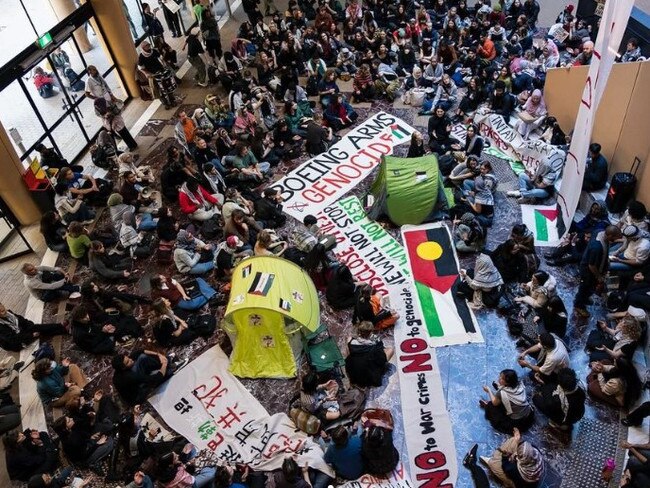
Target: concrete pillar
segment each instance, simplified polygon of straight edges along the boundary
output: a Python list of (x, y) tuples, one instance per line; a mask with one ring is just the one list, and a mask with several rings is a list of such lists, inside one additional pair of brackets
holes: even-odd
[[(75, 11), (77, 8), (73, 0), (49, 0), (51, 6), (58, 20), (60, 21)], [(92, 48), (85, 31), (83, 28), (77, 28), (74, 33), (75, 40), (76, 40), (82, 53), (89, 52)]]
[(22, 225), (27, 225), (37, 221), (41, 218), (41, 213), (28, 190), (22, 177), (25, 170), (16, 151), (15, 151), (10, 138), (1, 123), (0, 126), (0, 173), (2, 176), (0, 179), (0, 195)]
[(91, 3), (95, 12), (95, 21), (101, 28), (101, 35), (100, 29), (96, 29), (101, 44), (106, 53), (112, 53), (114, 63), (122, 78), (124, 91), (129, 93), (131, 97), (140, 97), (140, 91), (135, 79), (135, 71), (137, 64), (138, 56), (128, 23), (122, 7), (122, 0), (87, 0)]

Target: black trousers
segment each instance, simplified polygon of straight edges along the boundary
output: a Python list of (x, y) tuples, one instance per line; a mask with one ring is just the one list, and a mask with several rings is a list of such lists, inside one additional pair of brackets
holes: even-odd
[(650, 416), (650, 400), (642, 404), (636, 409), (628, 414), (627, 419), (630, 424), (635, 425), (640, 425), (646, 417)]
[(137, 148), (137, 143), (126, 127), (125, 127), (119, 131), (118, 132), (118, 133), (122, 139), (127, 145), (130, 150), (133, 150)]
[(580, 308), (585, 308), (590, 297), (594, 292), (596, 287), (597, 281), (593, 274), (587, 270), (580, 270), (580, 282), (573, 306)]

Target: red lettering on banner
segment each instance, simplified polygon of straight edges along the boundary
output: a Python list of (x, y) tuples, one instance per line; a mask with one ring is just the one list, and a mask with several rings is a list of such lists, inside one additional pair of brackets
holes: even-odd
[[(448, 483), (441, 484), (449, 478), (449, 471), (445, 469), (426, 473), (421, 473), (416, 476), (417, 481), (426, 481), (425, 483), (418, 486), (421, 488), (453, 488), (453, 485)], [(415, 459), (415, 463), (418, 468), (429, 471), (446, 465), (446, 457), (444, 453), (440, 451), (434, 451), (432, 452), (419, 454)]]
[(216, 385), (210, 390), (202, 396), (200, 395), (207, 389), (207, 385), (201, 385), (196, 388), (193, 392), (197, 399), (201, 401), (205, 408), (208, 409), (212, 408), (216, 403), (217, 399), (223, 396), (229, 391), (226, 387), (222, 388), (222, 379), (218, 376), (214, 375), (212, 378), (214, 379)]
[(316, 191), (318, 191), (327, 196), (331, 196), (334, 195), (334, 191), (330, 190), (327, 186), (325, 182), (317, 182), (313, 184), (312, 189)]
[(405, 353), (417, 353), (422, 351), (428, 348), (428, 345), (426, 341), (420, 338), (415, 338), (411, 339), (407, 339), (400, 344), (400, 349)]
[(361, 153), (353, 155), (350, 159), (350, 163), (357, 167), (364, 169), (374, 168), (375, 164), (372, 159), (366, 166), (357, 162), (357, 158), (362, 155), (360, 154)]
[(593, 94), (592, 81), (590, 76), (589, 75), (587, 79), (584, 87), (588, 88), (588, 100), (584, 100), (584, 89), (583, 92), (583, 96), (581, 99), (581, 103), (585, 105), (588, 109), (591, 109), (592, 98)]
[(428, 371), (430, 371), (434, 368), (427, 362), (431, 359), (431, 355), (427, 353), (420, 354), (408, 355), (398, 357), (401, 361), (410, 363), (402, 368), (403, 373), (410, 373)]
[(575, 163), (575, 170), (578, 175), (580, 175), (579, 166), (578, 161), (575, 155), (570, 151), (567, 154), (567, 163), (569, 158), (573, 159), (573, 160)]
[(315, 203), (320, 203), (324, 201), (324, 197), (319, 193), (315, 191), (312, 189), (308, 189), (306, 190), (305, 190), (301, 193), (303, 197), (304, 198), (309, 201)]

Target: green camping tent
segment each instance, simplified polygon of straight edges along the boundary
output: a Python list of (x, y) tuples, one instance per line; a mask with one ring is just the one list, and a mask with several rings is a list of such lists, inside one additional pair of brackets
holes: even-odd
[(227, 332), (233, 345), (230, 370), (235, 376), (251, 378), (286, 378), (296, 376), (296, 356), (301, 352), (301, 336), (317, 330), (320, 323), (320, 313), (318, 297), (315, 287), (309, 276), (302, 268), (284, 258), (263, 256), (244, 259), (233, 271), (230, 296), (221, 327)]
[(428, 221), (438, 220), (444, 217), (444, 213), (448, 206), (436, 155), (432, 154), (416, 158), (403, 158), (391, 156), (383, 156), (377, 177), (369, 190), (374, 200), (368, 212), (369, 218), (376, 219), (386, 216), (394, 223), (398, 225), (412, 224), (416, 225)]

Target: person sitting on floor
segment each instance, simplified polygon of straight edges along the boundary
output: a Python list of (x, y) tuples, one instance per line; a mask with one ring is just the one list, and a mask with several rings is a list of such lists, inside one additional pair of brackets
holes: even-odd
[(157, 342), (164, 347), (187, 345), (199, 337), (203, 337), (207, 338), (212, 335), (216, 327), (216, 321), (215, 317), (208, 314), (194, 314), (189, 316), (187, 321), (177, 316), (171, 308), (171, 302), (165, 298), (158, 298), (152, 304), (150, 317), (154, 336)]
[(286, 220), (286, 216), (283, 212), (282, 202), (283, 200), (279, 191), (274, 188), (266, 188), (263, 193), (263, 197), (254, 202), (256, 221), (262, 222), (264, 229), (276, 229), (285, 225)]
[[(345, 426), (340, 426), (333, 430), (331, 434), (331, 439), (332, 443), (328, 445), (325, 451), (324, 460), (333, 467), (338, 477), (348, 480), (354, 480), (360, 477), (364, 472), (362, 453), (361, 425), (359, 425), (354, 433), (350, 433)], [(329, 441), (329, 436), (325, 436), (323, 444)]]
[(562, 368), (557, 373), (557, 377), (558, 381), (557, 385), (553, 384), (545, 384), (534, 394), (532, 399), (535, 406), (542, 414), (549, 418), (549, 426), (565, 431), (571, 431), (574, 425), (584, 416), (586, 395), (585, 392), (577, 378), (575, 371), (569, 368)]
[(480, 400), (479, 404), (485, 411), (485, 417), (496, 430), (503, 433), (511, 432), (515, 427), (521, 431), (526, 431), (532, 426), (534, 419), (534, 411), (527, 398), (525, 386), (519, 379), (516, 372), (511, 369), (505, 369), (499, 373), (498, 383), (493, 381), (494, 392), (487, 386), (483, 386), (483, 390), (489, 395), (489, 401)]
[(543, 477), (545, 472), (545, 463), (541, 451), (529, 442), (521, 439), (521, 434), (518, 429), (513, 429), (513, 436), (496, 449), (490, 458), (480, 457), (487, 466), (493, 475), (505, 486), (509, 487), (536, 488)]
[(587, 339), (586, 349), (590, 354), (590, 361), (597, 361), (604, 360), (610, 362), (619, 358), (624, 357), (631, 361), (643, 332), (641, 325), (638, 320), (628, 313), (627, 313), (617, 321), (615, 328), (608, 327), (606, 321), (602, 320), (597, 320), (597, 328), (590, 333)]
[[(557, 382), (557, 372), (563, 368), (569, 367), (570, 361), (567, 349), (564, 343), (560, 338), (550, 332), (545, 332), (539, 335), (539, 342), (521, 353), (518, 358), (518, 362), (521, 367), (529, 368), (533, 374), (536, 381), (543, 384)], [(527, 355), (536, 356), (536, 364), (532, 364), (525, 359)]]
[(180, 186), (179, 195), (179, 202), (181, 210), (184, 214), (188, 215), (190, 219), (200, 222), (212, 219), (220, 214), (220, 205), (217, 198), (209, 192), (195, 180), (188, 180)]
[(533, 320), (538, 324), (538, 328), (543, 331), (552, 333), (561, 338), (562, 338), (566, 335), (568, 320), (568, 316), (566, 308), (563, 301), (558, 295), (555, 295), (550, 297), (544, 306), (535, 310), (536, 314)]
[(71, 463), (75, 464), (88, 466), (94, 469), (98, 469), (98, 463), (110, 455), (113, 450), (114, 444), (114, 438), (108, 435), (97, 433), (93, 433), (92, 426), (86, 423), (77, 423), (70, 417), (65, 415), (58, 418), (54, 423), (53, 428), (60, 438), (64, 454)]
[(609, 256), (610, 263), (609, 268), (610, 273), (622, 275), (632, 275), (646, 263), (650, 257), (650, 233), (640, 230), (636, 225), (629, 225), (623, 229), (624, 242), (622, 246)]
[(103, 244), (99, 241), (92, 241), (88, 257), (89, 263), (89, 267), (95, 274), (95, 275), (108, 280), (118, 280), (130, 278), (133, 271), (129, 271), (133, 265), (133, 260), (129, 257), (124, 257), (117, 255), (108, 255)]
[(176, 245), (174, 252), (174, 262), (179, 272), (185, 274), (200, 275), (211, 271), (214, 267), (212, 245), (207, 244), (195, 237), (187, 230), (182, 229), (177, 233)]
[(30, 263), (24, 263), (20, 269), (24, 276), (23, 281), (24, 285), (32, 296), (44, 302), (48, 302), (60, 300), (68, 298), (75, 299), (80, 297), (79, 287), (70, 283), (66, 274), (61, 268), (45, 266), (36, 266)]
[(468, 300), (468, 305), (473, 309), (478, 310), (484, 306), (491, 307), (496, 307), (502, 292), (504, 282), (497, 269), (488, 254), (480, 253), (476, 260), (474, 269), (467, 270), (461, 269), (459, 273), (459, 277), (455, 285), (455, 292), (457, 296)]
[(103, 354), (112, 354), (115, 349), (115, 343), (117, 330), (115, 325), (108, 323), (95, 323), (91, 319), (89, 312), (85, 306), (79, 304), (73, 311), (71, 315), (71, 326), (74, 343), (82, 350), (92, 354), (102, 355)]
[(556, 294), (556, 290), (557, 282), (555, 278), (544, 271), (539, 271), (534, 273), (530, 282), (521, 285), (521, 290), (526, 294), (514, 298), (515, 302), (526, 305), (532, 308), (537, 309), (544, 307), (550, 298)]
[(72, 222), (68, 228), (68, 232), (66, 236), (66, 241), (68, 245), (68, 249), (71, 256), (72, 257), (82, 263), (87, 263), (87, 253), (90, 247), (91, 241), (87, 231), (80, 222)]
[(8, 351), (18, 352), (22, 350), (37, 339), (66, 334), (68, 333), (63, 324), (59, 323), (35, 323), (18, 314), (7, 309), (4, 304), (0, 303), (0, 347)]
[(395, 469), (399, 463), (399, 453), (395, 447), (393, 441), (392, 429), (387, 428), (379, 425), (373, 425), (364, 429), (362, 435), (362, 450), (361, 454), (363, 460), (364, 472), (376, 476), (385, 476)]
[(37, 361), (32, 372), (32, 377), (36, 382), (36, 386), (37, 392), (43, 404), (53, 407), (63, 407), (69, 400), (80, 397), (82, 389), (88, 384), (88, 380), (85, 375), (77, 365), (72, 363), (68, 358), (63, 359), (60, 365), (48, 358), (44, 358)]
[(180, 283), (172, 278), (168, 279), (165, 275), (160, 274), (156, 276), (151, 277), (150, 282), (152, 299), (166, 298), (170, 303), (172, 308), (177, 310), (192, 311), (199, 310), (213, 299), (217, 297), (217, 293), (204, 279), (197, 277), (187, 284), (188, 289)]
[(40, 231), (44, 238), (46, 244), (49, 249), (56, 252), (63, 253), (68, 252), (68, 246), (65, 237), (67, 231), (66, 227), (62, 221), (61, 217), (56, 211), (48, 211), (43, 214), (40, 223)]
[(335, 380), (331, 380), (319, 385), (317, 374), (310, 370), (301, 380), (300, 403), (302, 409), (324, 420), (333, 420), (337, 419), (341, 416), (340, 407), (337, 399), (339, 387)]
[(552, 160), (548, 157), (542, 160), (535, 171), (526, 170), (519, 174), (519, 190), (508, 191), (507, 196), (517, 198), (517, 202), (521, 204), (528, 204), (547, 199), (555, 193), (555, 186), (561, 175), (564, 164), (564, 158), (554, 157)]
[(36, 475), (45, 473), (49, 474), (54, 472), (59, 464), (58, 450), (47, 432), (40, 432), (34, 429), (27, 429), (23, 432), (16, 431), (6, 434), (3, 439), (7, 471), (10, 479), (26, 482)]
[(359, 284), (355, 281), (349, 268), (345, 265), (340, 265), (335, 269), (333, 274), (327, 285), (326, 292), (326, 298), (329, 305), (335, 310), (342, 310), (354, 307), (357, 297), (357, 289)]
[(486, 231), (473, 213), (468, 212), (462, 215), (460, 220), (454, 221), (455, 228), (454, 233), (454, 244), (458, 252), (469, 253), (481, 252), (485, 246), (486, 238)]
[(591, 371), (587, 377), (587, 389), (590, 396), (594, 399), (608, 404), (615, 407), (620, 407), (629, 408), (635, 403), (641, 394), (642, 384), (635, 367), (626, 357), (621, 357), (616, 359), (614, 364), (606, 364), (602, 362), (594, 362), (590, 363)]
[(373, 335), (374, 325), (368, 321), (362, 321), (357, 327), (358, 336), (348, 342), (348, 355), (345, 360), (345, 366), (347, 375), (351, 383), (363, 387), (373, 386), (376, 387), (381, 386), (383, 376), (387, 370), (390, 361), (394, 353), (394, 348), (385, 348), (381, 339)]
[(589, 147), (589, 152), (584, 171), (584, 177), (582, 187), (582, 191), (593, 192), (598, 191), (606, 187), (607, 181), (608, 163), (606, 159), (601, 153), (601, 145), (597, 143), (592, 143)]
[(384, 305), (382, 298), (376, 292), (372, 286), (366, 283), (359, 284), (357, 298), (352, 319), (353, 325), (365, 321), (371, 322), (376, 329), (379, 330), (394, 326), (400, 315)]
[(111, 363), (114, 370), (113, 379), (113, 384), (121, 398), (129, 405), (138, 405), (144, 403), (151, 391), (164, 382), (172, 373), (172, 361), (165, 355), (150, 350), (136, 349), (130, 355), (120, 354), (113, 356)]

